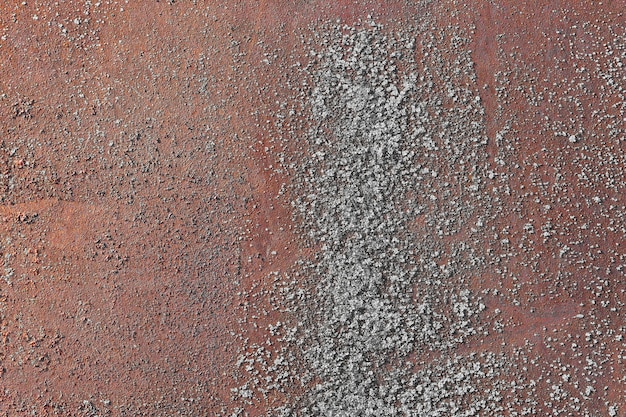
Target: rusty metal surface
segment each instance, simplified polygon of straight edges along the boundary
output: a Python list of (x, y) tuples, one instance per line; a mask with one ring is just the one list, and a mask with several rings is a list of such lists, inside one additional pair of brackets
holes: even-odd
[[(247, 344), (265, 341), (264, 326), (282, 317), (262, 295), (271, 291), (273, 271), (291, 272), (300, 259), (312, 259), (320, 248), (309, 243), (293, 223), (292, 192), (281, 193), (294, 179), (279, 169), (281, 153), (294, 161), (307, 153), (295, 143), (273, 139), (288, 136), (277, 123), (281, 105), (298, 99), (295, 63), (307, 60), (306, 39), (328, 21), (355, 24), (371, 15), (390, 32), (427, 14), (440, 27), (462, 27), (468, 35), (488, 139), (484, 170), (492, 175), (484, 190), (498, 205), (477, 231), (468, 227), (441, 240), (443, 246), (469, 240), (489, 254), (487, 265), (468, 282), (473, 292), (482, 295), (488, 334), (471, 338), (453, 353), (498, 352), (514, 362), (513, 382), (520, 374), (535, 390), (503, 392), (504, 416), (520, 412), (533, 400), (531, 415), (584, 415), (584, 410), (600, 410), (598, 415), (623, 415), (623, 319), (624, 165), (623, 54), (625, 45), (623, 3), (607, 1), (597, 7), (570, 1), (443, 2), (435, 5), (408, 2), (294, 1), (287, 2), (117, 1), (81, 2), (5, 1), (0, 8), (0, 251), (4, 263), (0, 283), (0, 412), (9, 415), (216, 415), (241, 406), (252, 416), (305, 395), (300, 387), (245, 405), (231, 395), (241, 376), (235, 361)], [(555, 380), (566, 393), (555, 399)], [(429, 232), (416, 218), (417, 234)], [(249, 290), (262, 296), (245, 297)]]

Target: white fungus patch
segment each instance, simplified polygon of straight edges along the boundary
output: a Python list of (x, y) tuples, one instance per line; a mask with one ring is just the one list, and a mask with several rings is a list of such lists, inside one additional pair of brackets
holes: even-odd
[[(314, 82), (305, 107), (310, 109), (305, 161), (296, 171), (294, 194), (301, 196), (293, 202), (301, 227), (313, 244), (319, 244), (321, 251), (304, 272), (318, 283), (303, 303), (289, 307), (302, 322), (288, 341), (299, 350), (284, 374), (306, 386), (304, 394), (290, 405), (273, 411), (274, 415), (325, 416), (496, 416), (502, 399), (497, 381), (505, 363), (499, 355), (484, 353), (454, 354), (452, 349), (485, 330), (477, 323), (486, 306), (468, 288), (470, 275), (477, 272), (484, 261), (479, 249), (466, 242), (447, 243), (444, 239), (477, 222), (487, 144), (482, 108), (467, 39), (460, 28), (409, 29), (391, 34), (372, 21), (357, 27), (330, 25), (318, 32), (310, 63), (304, 72)], [(249, 370), (261, 395), (267, 394), (262, 379), (276, 381), (275, 375), (258, 366), (260, 356), (267, 363), (273, 354), (258, 350), (242, 356), (241, 364), (250, 363)], [(250, 400), (249, 382), (236, 391), (241, 399)], [(415, 226), (417, 217), (423, 218), (423, 225)]]
[[(459, 197), (474, 198), (472, 189), (455, 196), (436, 186), (445, 183), (465, 187), (479, 182), (480, 149), (485, 145), (482, 108), (471, 85), (458, 83), (473, 80), (472, 64), (464, 39), (452, 30), (448, 33), (434, 28), (422, 40), (432, 55), (419, 69), (414, 48), (416, 33), (386, 35), (380, 26), (370, 22), (364, 27), (335, 27), (321, 37), (326, 47), (315, 53), (312, 68), (315, 85), (311, 97), (312, 114), (317, 124), (309, 133), (310, 158), (300, 179), (304, 197), (295, 202), (312, 240), (322, 243), (322, 252), (313, 269), (319, 280), (304, 356), (316, 381), (296, 414), (313, 416), (492, 415), (497, 410), (499, 395), (488, 375), (498, 374), (498, 364), (492, 356), (443, 358), (421, 363), (409, 358), (430, 351), (445, 351), (476, 333), (475, 318), (485, 307), (462, 286), (464, 269), (453, 263), (438, 264), (442, 248), (456, 261), (470, 252), (468, 247), (455, 252), (436, 236), (453, 235), (472, 213), (472, 203), (461, 203)], [(443, 58), (437, 46), (447, 34), (458, 49), (448, 69), (436, 60)], [(411, 227), (411, 221), (423, 211), (426, 215), (426, 242)], [(444, 102), (456, 103), (449, 109)]]

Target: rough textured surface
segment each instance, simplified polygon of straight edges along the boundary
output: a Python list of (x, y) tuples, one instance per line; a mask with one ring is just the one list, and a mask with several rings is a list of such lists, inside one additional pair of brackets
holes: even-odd
[[(621, 283), (623, 254), (611, 233), (623, 228), (620, 214), (606, 214), (610, 224), (591, 225), (595, 209), (611, 199), (610, 210), (618, 210), (623, 185), (620, 102), (609, 104), (620, 92), (616, 76), (622, 58), (605, 63), (621, 46), (622, 27), (599, 21), (579, 23), (584, 28), (578, 49), (556, 29), (557, 39), (544, 35), (569, 57), (556, 60), (556, 69), (527, 50), (518, 58), (519, 36), (508, 46), (505, 32), (495, 37), (496, 68), (490, 68), (493, 86), (485, 82), (485, 62), (477, 65), (472, 49), (484, 34), (469, 21), (442, 18), (434, 5), (417, 18), (379, 25), (367, 18), (316, 26), (304, 41), (308, 65), (292, 79), (304, 79), (296, 89), (301, 105), (294, 122), (287, 112), (279, 127), (299, 125), (299, 132), (280, 130), (286, 147), (305, 138), (304, 154), (282, 167), (292, 170), (292, 201), (299, 227), (319, 252), (300, 271), (308, 278), (293, 286), (291, 274), (284, 277), (288, 289), (276, 285), (271, 292), (295, 321), (267, 326), (270, 336), (283, 335), (242, 356), (242, 363), (257, 363), (246, 383), (233, 392), (248, 405), (268, 403), (268, 389), (286, 392), (295, 384), (305, 387), (271, 415), (551, 415), (618, 415), (622, 387), (610, 380), (617, 375), (614, 352), (622, 347), (619, 320), (623, 291), (601, 302), (602, 314), (580, 289), (587, 289), (597, 298)], [(570, 245), (586, 245), (594, 237), (603, 241), (586, 253), (574, 251)], [(554, 86), (537, 92), (540, 70)], [(599, 155), (578, 174), (575, 165), (590, 158), (585, 151)], [(616, 168), (604, 174), (597, 171), (606, 163)], [(272, 358), (282, 366), (265, 366), (264, 359)], [(605, 30), (613, 41), (597, 41)], [(592, 290), (600, 270), (606, 277)], [(603, 342), (594, 341), (594, 333), (606, 335)], [(601, 260), (606, 253), (615, 269)], [(279, 351), (271, 347), (278, 341), (284, 343)], [(599, 121), (616, 120), (607, 127)]]
[[(310, 415), (445, 415), (458, 411), (443, 402), (445, 398), (458, 403), (476, 388), (461, 382), (480, 373), (480, 362), (462, 368), (439, 365), (437, 359), (426, 364), (410, 360), (411, 356), (434, 350), (448, 353), (441, 360), (450, 361), (450, 350), (476, 332), (471, 319), (485, 308), (462, 284), (472, 269), (465, 258), (477, 256), (470, 246), (454, 252), (445, 271), (431, 263), (450, 248), (439, 246), (433, 237), (411, 230), (416, 216), (424, 215), (430, 234), (450, 235), (473, 215), (481, 174), (477, 164), (484, 159), (486, 140), (472, 65), (462, 33), (425, 26), (422, 32), (386, 36), (372, 21), (361, 28), (329, 28), (320, 38), (325, 50), (315, 56), (320, 62), (314, 73), (314, 90), (311, 97), (312, 117), (320, 126), (309, 133), (309, 148), (313, 157), (303, 172), (305, 196), (297, 202), (312, 239), (321, 242), (321, 258), (314, 267), (321, 280), (314, 299), (316, 324), (304, 331), (313, 339), (304, 353), (321, 382), (314, 387)], [(438, 43), (448, 35), (457, 46), (457, 58), (443, 67)], [(464, 185), (463, 192), (443, 202), (436, 185), (451, 182)], [(433, 368), (441, 367), (439, 378), (458, 381), (452, 386), (433, 390), (426, 381)], [(446, 109), (443, 102), (453, 98), (461, 105)], [(417, 366), (427, 376), (412, 372)]]
[(254, 1), (100, 1), (4, 1), (0, 7), (0, 250), (3, 261), (0, 284), (0, 412), (9, 415), (186, 415), (420, 416), (623, 415), (625, 342), (623, 337), (625, 201), (624, 148), (626, 36), (620, 2), (535, 1), (471, 2)]

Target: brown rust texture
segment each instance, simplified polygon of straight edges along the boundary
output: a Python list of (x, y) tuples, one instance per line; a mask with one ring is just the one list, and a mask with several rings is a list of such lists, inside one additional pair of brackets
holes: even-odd
[[(0, 288), (0, 413), (15, 415), (216, 415), (229, 402), (237, 350), (241, 343), (237, 334), (244, 302), (263, 309), (270, 301), (241, 299), (240, 289), (270, 285), (269, 272), (290, 270), (296, 261), (314, 253), (294, 231), (288, 198), (277, 198), (288, 177), (275, 172), (278, 151), (295, 154), (300, 150), (274, 146), (276, 104), (290, 97), (285, 71), (262, 61), (269, 57), (287, 68), (305, 56), (297, 36), (314, 23), (338, 19), (351, 23), (372, 15), (387, 24), (418, 18), (428, 7), (399, 2), (315, 1), (73, 1), (28, 1), (4, 1), (0, 7), (0, 253), (2, 257)], [(558, 236), (573, 234), (568, 225), (591, 224), (576, 251), (597, 251), (597, 276), (558, 256), (560, 248), (536, 235), (532, 252), (503, 260), (497, 267), (508, 269), (511, 281), (503, 281), (500, 274), (485, 272), (472, 283), (475, 291), (498, 287), (504, 293), (516, 286), (520, 299), (486, 295), (488, 313), (499, 308), (506, 330), (472, 342), (468, 349), (513, 350), (532, 339), (538, 360), (528, 367), (529, 376), (555, 358), (575, 361), (566, 348), (551, 349), (544, 343), (553, 330), (584, 334), (594, 323), (572, 319), (595, 295), (582, 289), (586, 283), (613, 273), (610, 249), (623, 242), (623, 233), (611, 232), (601, 205), (585, 204), (597, 194), (614, 196), (613, 206), (623, 206), (625, 197), (608, 190), (590, 190), (575, 180), (581, 168), (575, 157), (581, 146), (544, 130), (544, 120), (576, 119), (582, 132), (605, 128), (587, 112), (546, 103), (530, 105), (524, 91), (546, 87), (560, 94), (556, 79), (576, 78), (575, 68), (554, 66), (558, 59), (569, 60), (567, 48), (583, 48), (593, 42), (581, 31), (572, 43), (556, 35), (583, 21), (602, 22), (601, 29), (622, 22), (621, 2), (607, 1), (599, 8), (582, 1), (476, 1), (461, 5), (446, 1), (431, 10), (440, 24), (475, 24), (472, 47), (490, 141), (489, 152), (495, 175), (506, 174), (509, 191), (500, 195), (513, 208), (485, 228), (509, 226), (508, 243), (519, 246), (524, 224), (552, 222)], [(624, 365), (609, 353), (603, 382), (613, 402), (619, 402)], [(466, 230), (453, 239), (478, 239), (498, 253), (503, 236)], [(507, 126), (521, 139), (513, 151), (499, 150), (496, 134)], [(594, 96), (604, 91), (602, 85), (590, 83), (579, 97), (585, 108), (593, 108)], [(503, 73), (512, 81), (514, 95), (504, 103), (495, 90)], [(554, 184), (554, 166), (568, 187), (543, 194), (543, 182)], [(515, 62), (535, 78), (520, 79), (504, 62)], [(550, 278), (561, 274), (579, 286), (555, 287)], [(601, 307), (597, 314), (619, 323), (620, 313)], [(251, 326), (245, 335), (253, 341), (264, 336)], [(587, 140), (587, 146), (603, 146), (601, 136)], [(623, 302), (624, 294), (615, 288), (612, 296)], [(496, 158), (506, 158), (507, 166), (496, 164)], [(619, 344), (609, 344), (606, 349), (619, 351)], [(609, 145), (622, 153), (622, 143)]]

